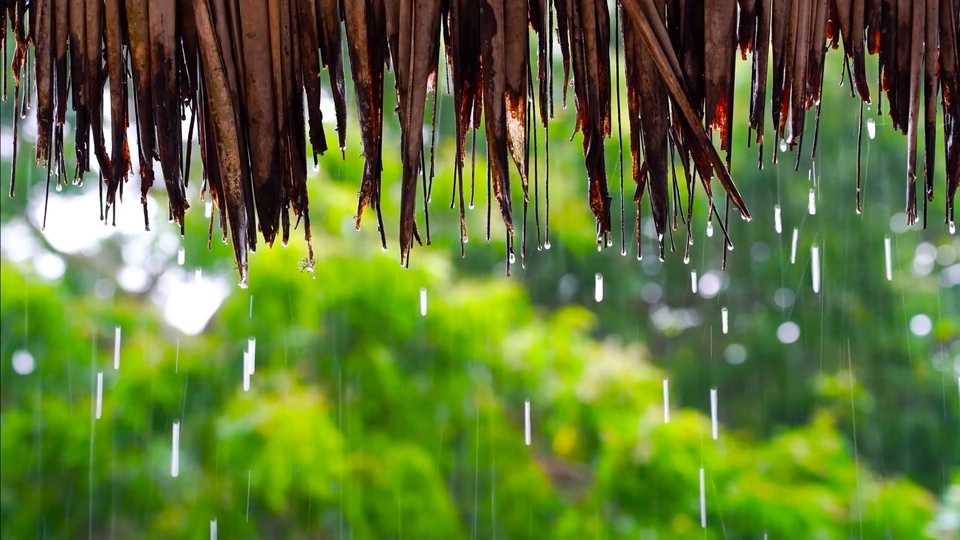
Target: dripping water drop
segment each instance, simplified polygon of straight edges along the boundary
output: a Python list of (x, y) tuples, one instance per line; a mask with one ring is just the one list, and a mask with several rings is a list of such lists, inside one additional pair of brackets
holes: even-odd
[(781, 208), (779, 204), (774, 206), (774, 216), (775, 230), (778, 235), (782, 233), (782, 227)]
[(798, 240), (799, 233), (798, 228), (794, 228), (793, 233), (791, 245), (790, 263), (795, 265)]
[(698, 279), (697, 278), (697, 273), (694, 269), (692, 272), (691, 270), (691, 289), (692, 293), (696, 294), (697, 292)]
[(876, 121), (872, 118), (868, 118), (866, 121), (867, 132), (869, 139), (873, 140), (876, 135)]
[(815, 191), (812, 187), (809, 191), (808, 202), (808, 213), (811, 215), (816, 215), (817, 210), (816, 201), (816, 196)]
[(721, 309), (721, 325), (723, 334), (728, 334), (729, 324), (729, 315), (727, 306)]
[(181, 247), (178, 251), (177, 258), (177, 262), (179, 266), (183, 266), (185, 261), (185, 251), (183, 247)]
[(179, 476), (179, 456), (180, 434), (180, 422), (174, 422), (172, 426), (172, 443), (171, 466), (171, 476), (175, 478)]
[(524, 403), (524, 441), (526, 446), (531, 446), (532, 441), (531, 424), (530, 399), (526, 399)]
[(706, 228), (706, 233), (707, 237), (712, 237), (714, 233), (714, 230), (712, 221), (707, 221)]
[(811, 266), (812, 288), (814, 293), (819, 293), (821, 284), (820, 263), (820, 256), (819, 247), (816, 243), (811, 246)]
[(669, 383), (668, 379), (663, 379), (662, 383), (663, 393), (663, 400), (664, 420), (664, 424), (669, 423), (670, 418), (669, 397)]
[(717, 388), (711, 388), (710, 392), (711, 414), (712, 438), (717, 441), (719, 437), (717, 400)]
[(891, 239), (889, 236), (885, 236), (884, 241), (885, 272), (886, 279), (889, 281), (892, 281), (892, 252)]
[(101, 417), (102, 407), (103, 377), (103, 371), (97, 373), (96, 401), (95, 404), (95, 416), (98, 421)]
[(420, 288), (420, 312), (421, 316), (426, 316), (427, 310), (427, 288)]
[(604, 288), (603, 277), (601, 273), (595, 273), (595, 301), (599, 303), (603, 300)]
[(114, 353), (114, 369), (119, 371), (120, 365), (120, 357), (121, 335), (121, 327), (116, 325), (115, 330)]

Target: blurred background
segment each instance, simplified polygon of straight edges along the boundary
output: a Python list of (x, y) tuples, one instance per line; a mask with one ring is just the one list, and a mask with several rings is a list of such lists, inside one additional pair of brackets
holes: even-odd
[[(329, 151), (309, 177), (315, 271), (302, 271), (307, 246), (301, 238), (252, 254), (249, 289), (240, 289), (230, 247), (221, 242), (216, 210), (199, 200), (200, 166), (193, 160), (186, 236), (165, 220), (166, 199), (159, 185), (149, 197), (152, 230), (144, 231), (138, 179), (132, 174), (112, 227), (99, 221), (97, 177), (51, 192), (44, 231), (46, 172), (33, 165), (35, 120), (22, 119), (15, 198), (2, 197), (0, 248), (0, 535), (4, 538), (209, 538), (214, 527), (221, 538), (957, 538), (960, 530), (960, 240), (944, 223), (942, 158), (927, 229), (904, 225), (905, 140), (873, 106), (864, 108), (862, 215), (854, 210), (859, 104), (840, 81), (840, 53), (829, 53), (815, 166), (810, 159), (815, 112), (802, 153), (781, 153), (769, 139), (758, 171), (758, 147), (744, 145), (750, 66), (739, 61), (733, 173), (755, 219), (728, 223), (734, 246), (722, 271), (723, 237), (698, 189), (689, 264), (683, 263), (684, 226), (671, 239), (679, 249), (659, 262), (646, 199), (642, 210), (643, 260), (632, 242), (636, 212), (626, 152), (625, 257), (620, 253), (618, 126), (606, 152), (615, 210), (613, 247), (597, 252), (579, 134), (573, 138), (574, 107), (562, 108), (556, 79), (556, 119), (550, 124), (550, 249), (538, 249), (532, 200), (527, 221), (528, 260), (505, 277), (503, 226), (494, 208), (491, 242), (485, 242), (487, 199), (482, 132), (477, 144), (475, 207), (467, 211), (470, 240), (461, 258), (457, 210), (450, 210), (454, 156), (453, 99), (440, 94), (429, 247), (414, 249), (409, 270), (398, 266), (399, 128), (391, 106), (385, 107), (384, 206), (389, 252), (381, 253), (373, 209), (365, 211), (361, 233), (353, 225), (363, 161), (354, 107), (349, 110), (347, 157)], [(11, 177), (13, 97), (0, 107), (3, 193)], [(538, 130), (539, 194), (544, 195), (544, 131)], [(716, 389), (717, 438), (712, 435), (711, 390)], [(245, 390), (245, 351), (255, 367)], [(514, 185), (516, 220), (521, 221), (520, 185)], [(817, 259), (820, 291), (812, 290)]]

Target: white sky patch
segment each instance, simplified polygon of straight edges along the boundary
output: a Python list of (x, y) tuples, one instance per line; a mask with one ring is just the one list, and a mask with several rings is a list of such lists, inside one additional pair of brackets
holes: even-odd
[(167, 323), (189, 335), (197, 335), (203, 330), (228, 296), (230, 288), (226, 280), (222, 278), (214, 278), (188, 279), (186, 273), (177, 266), (164, 273), (159, 280), (153, 300), (162, 310)]

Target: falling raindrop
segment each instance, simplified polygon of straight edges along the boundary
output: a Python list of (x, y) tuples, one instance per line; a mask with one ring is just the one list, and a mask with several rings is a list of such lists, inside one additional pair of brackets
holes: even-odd
[(120, 357), (121, 335), (121, 327), (116, 325), (115, 330), (114, 353), (114, 369), (119, 371), (120, 365)]
[(178, 249), (177, 260), (178, 265), (183, 266), (185, 261), (185, 249), (182, 247)]
[(819, 293), (821, 282), (819, 245), (815, 244), (811, 246), (811, 266), (812, 288), (814, 293)]
[(171, 468), (171, 476), (175, 478), (179, 476), (179, 455), (180, 433), (180, 422), (173, 422), (172, 441)]
[(603, 277), (601, 273), (595, 273), (595, 301), (599, 303), (603, 300), (604, 288)]
[(866, 122), (867, 132), (869, 139), (874, 139), (876, 135), (876, 124), (874, 118), (868, 118)]
[(780, 142), (779, 147), (781, 152), (786, 152), (788, 148), (787, 144), (785, 140), (781, 139)]
[(97, 377), (96, 399), (95, 414), (97, 420), (101, 419), (102, 407), (103, 378), (103, 372), (98, 372)]
[(794, 228), (793, 233), (791, 245), (790, 263), (795, 265), (798, 240), (799, 233), (798, 228)]
[(525, 400), (524, 405), (524, 438), (526, 446), (531, 446), (532, 439), (531, 428), (531, 419), (530, 404), (530, 400)]
[(249, 350), (243, 352), (243, 389), (246, 393), (250, 388), (250, 375), (251, 377), (250, 365)]
[(728, 334), (728, 308), (724, 306), (721, 310), (721, 325), (723, 334)]
[(427, 312), (427, 288), (420, 288), (420, 312), (421, 316), (425, 316)]
[(782, 233), (781, 206), (778, 204), (774, 206), (774, 214), (775, 230), (778, 235)]
[(712, 237), (714, 232), (712, 220), (708, 220), (707, 222), (706, 229), (706, 233), (707, 237)]
[(691, 271), (691, 289), (694, 294), (698, 293), (697, 292), (698, 281), (697, 276), (697, 272), (694, 270), (695, 271)]
[(210, 540), (217, 540), (217, 520), (215, 519), (210, 521)]
[(255, 366), (256, 358), (255, 354), (256, 350), (256, 338), (252, 337), (248, 339), (249, 368), (249, 371), (251, 375), (255, 372)]
[(664, 424), (669, 423), (670, 418), (669, 395), (669, 383), (668, 379), (663, 379), (662, 383), (663, 391), (663, 398), (664, 420)]
[(710, 392), (711, 414), (712, 438), (717, 441), (719, 437), (717, 403), (717, 388), (711, 388)]
[(809, 191), (808, 202), (808, 213), (811, 215), (815, 215), (817, 211), (816, 202), (816, 196), (815, 191), (812, 187)]
[(699, 470), (699, 485), (700, 503), (701, 523), (701, 527), (705, 529), (707, 525), (706, 503), (705, 496), (705, 472), (703, 466)]
[(212, 217), (213, 213), (213, 202), (211, 201), (205, 202), (204, 213), (206, 219), (210, 219)]
[(892, 254), (891, 239), (889, 236), (885, 236), (884, 241), (885, 267), (885, 273), (887, 281), (892, 281)]

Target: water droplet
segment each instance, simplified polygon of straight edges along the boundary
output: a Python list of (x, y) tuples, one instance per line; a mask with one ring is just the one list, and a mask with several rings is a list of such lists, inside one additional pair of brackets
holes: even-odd
[(179, 454), (180, 432), (180, 422), (174, 422), (172, 426), (172, 443), (171, 466), (171, 476), (175, 478), (179, 476)]
[(516, 260), (515, 254), (511, 251), (508, 256), (508, 259), (510, 264), (514, 264)]
[(11, 362), (14, 372), (20, 375), (28, 375), (33, 372), (36, 366), (35, 360), (31, 353), (25, 350), (18, 350), (12, 354)]
[(707, 523), (705, 488), (705, 471), (703, 467), (699, 467), (699, 484), (700, 504), (701, 524), (701, 528), (706, 529)]
[(185, 261), (185, 251), (183, 247), (182, 247), (178, 249), (177, 259), (178, 265), (183, 266)]
[(706, 229), (706, 233), (707, 237), (712, 237), (714, 233), (714, 230), (712, 220), (708, 220), (707, 222)]
[(217, 540), (217, 520), (215, 519), (210, 521), (210, 531), (209, 536), (210, 540)]
[(710, 393), (711, 413), (712, 438), (717, 441), (719, 437), (718, 414), (718, 403), (717, 388), (711, 388)]
[(815, 215), (817, 211), (816, 202), (816, 196), (815, 191), (812, 187), (809, 191), (808, 202), (808, 213), (811, 215)]
[(470, 210), (474, 209), (475, 205), (472, 201), (471, 203), (469, 203), (468, 207)]
[(250, 374), (255, 374), (255, 364), (256, 358), (255, 354), (256, 350), (256, 338), (252, 337), (248, 339), (248, 346), (247, 350), (248, 356), (248, 370)]
[(664, 420), (664, 424), (669, 423), (670, 418), (669, 397), (669, 383), (668, 379), (663, 379), (662, 383), (663, 393), (663, 400)]
[(782, 234), (782, 227), (781, 208), (779, 204), (774, 206), (774, 212), (775, 230), (777, 234)]
[(544, 249), (546, 250), (550, 250), (551, 248), (551, 244), (549, 240), (546, 240), (544, 244)]
[(531, 416), (530, 407), (530, 400), (528, 399), (524, 401), (524, 441), (526, 446), (530, 446), (532, 442)]
[(63, 187), (62, 183), (58, 180), (56, 184), (55, 188), (57, 192), (61, 192), (63, 188)]
[(793, 233), (791, 245), (790, 263), (795, 265), (799, 231), (797, 228), (793, 228)]
[(876, 135), (876, 124), (874, 118), (867, 118), (866, 123), (867, 133), (870, 140), (874, 139)]
[(697, 276), (697, 272), (694, 270), (695, 271), (691, 271), (691, 291), (695, 294), (697, 293), (698, 281)]
[(819, 293), (821, 284), (820, 263), (820, 256), (818, 244), (813, 244), (811, 247), (811, 268), (812, 288), (814, 293)]
[(95, 417), (98, 421), (101, 417), (102, 411), (102, 403), (103, 381), (103, 372), (98, 372), (97, 377), (96, 397), (95, 408)]
[(886, 279), (889, 281), (892, 281), (892, 252), (891, 239), (889, 236), (885, 236), (884, 241), (885, 272)]
[(729, 324), (729, 319), (728, 308), (724, 307), (721, 310), (721, 325), (723, 334), (728, 334)]
[(800, 336), (800, 327), (794, 322), (788, 321), (781, 324), (778, 328), (776, 334), (779, 341), (785, 344), (791, 344), (797, 341)]
[(320, 168), (319, 162), (317, 161), (315, 161), (312, 169), (314, 173), (319, 172)]
[(243, 389), (246, 393), (250, 388), (251, 376), (253, 372), (252, 362), (249, 348), (243, 352), (242, 358), (243, 364), (242, 363), (243, 372)]
[(116, 325), (115, 330), (114, 353), (114, 366), (115, 370), (119, 370), (120, 366), (120, 357), (121, 335), (121, 327)]
[(684, 264), (689, 264), (690, 260), (690, 258), (689, 254), (685, 254), (683, 260)]
[(948, 224), (948, 229), (950, 234), (953, 235), (956, 233), (956, 225), (955, 223), (952, 219)]
[(779, 145), (780, 151), (782, 152), (786, 152), (788, 148), (787, 144), (785, 140), (781, 139)]
[(599, 303), (603, 300), (604, 288), (603, 277), (601, 273), (595, 273), (595, 301)]
[(462, 239), (462, 243), (465, 244), (467, 244), (469, 241), (469, 237), (466, 235), (464, 235)]
[(208, 200), (205, 204), (204, 209), (204, 214), (206, 219), (210, 219), (212, 217), (213, 213), (213, 202)]
[(608, 238), (606, 244), (606, 245), (608, 248), (613, 246), (613, 242), (612, 238)]
[(427, 288), (420, 288), (420, 312), (421, 316), (425, 316), (427, 312)]

